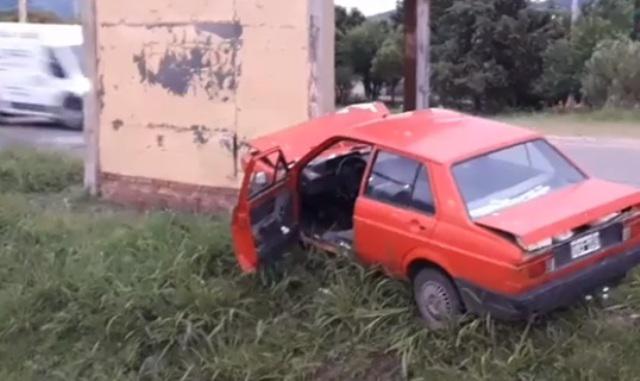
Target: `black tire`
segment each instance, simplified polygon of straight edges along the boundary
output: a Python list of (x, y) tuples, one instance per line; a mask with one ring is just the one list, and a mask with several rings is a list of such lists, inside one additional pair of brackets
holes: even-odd
[(426, 268), (419, 271), (413, 279), (413, 285), (415, 302), (422, 318), (427, 328), (431, 330), (440, 330), (452, 327), (456, 325), (462, 314), (462, 305), (456, 287), (447, 276), (437, 269), (430, 268)]
[(83, 130), (84, 125), (83, 104), (83, 98), (75, 95), (68, 95), (64, 100), (60, 112), (60, 123), (65, 127), (74, 130), (79, 131)]

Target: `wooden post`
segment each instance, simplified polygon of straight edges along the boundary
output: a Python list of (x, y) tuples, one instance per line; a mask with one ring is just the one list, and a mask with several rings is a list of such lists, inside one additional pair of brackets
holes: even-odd
[(417, 92), (416, 99), (416, 109), (425, 109), (429, 108), (430, 88), (430, 77), (431, 73), (430, 66), (430, 40), (431, 36), (430, 25), (430, 0), (418, 0), (417, 9), (416, 48), (417, 52), (416, 65), (416, 88)]
[(430, 0), (404, 0), (405, 20), (405, 70), (404, 109), (407, 111), (418, 109), (425, 109), (429, 107), (430, 89), (430, 34)]
[(85, 64), (85, 73), (91, 84), (91, 89), (86, 95), (84, 101), (84, 133), (86, 150), (85, 159), (85, 166), (84, 181), (85, 189), (92, 195), (97, 195), (99, 191), (99, 174), (100, 170), (99, 157), (100, 102), (99, 96), (98, 61), (97, 37), (98, 27), (96, 17), (96, 0), (83, 0), (81, 3), (81, 18), (83, 27)]
[(19, 0), (18, 3), (18, 18), (20, 23), (24, 23), (28, 22), (27, 0)]
[(417, 51), (416, 46), (416, 37), (417, 11), (416, 0), (404, 0), (404, 14), (405, 18), (404, 22), (405, 38), (404, 82), (404, 111), (416, 110), (416, 76), (417, 72), (416, 67), (416, 55)]

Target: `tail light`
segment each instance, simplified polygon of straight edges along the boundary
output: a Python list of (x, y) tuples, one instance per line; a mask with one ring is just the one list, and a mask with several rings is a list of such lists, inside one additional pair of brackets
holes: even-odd
[(536, 258), (535, 260), (525, 264), (523, 270), (527, 277), (531, 279), (540, 277), (548, 273), (555, 271), (556, 266), (555, 263), (555, 259), (552, 253), (547, 252), (545, 255), (541, 255), (540, 258)]

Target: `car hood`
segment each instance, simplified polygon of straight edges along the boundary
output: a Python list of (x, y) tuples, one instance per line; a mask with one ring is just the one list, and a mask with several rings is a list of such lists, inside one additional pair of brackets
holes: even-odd
[(588, 179), (583, 182), (564, 188), (524, 203), (475, 220), (477, 224), (515, 235), (522, 243), (529, 245), (562, 233), (583, 225), (592, 223), (606, 216), (620, 211), (628, 207), (640, 204), (640, 191), (632, 187), (596, 179)]
[(328, 115), (308, 121), (286, 129), (251, 140), (249, 144), (254, 151), (265, 151), (278, 146), (289, 163), (296, 162), (319, 144), (333, 136), (340, 135), (342, 131), (388, 116), (390, 113), (384, 103), (376, 103), (353, 105)]

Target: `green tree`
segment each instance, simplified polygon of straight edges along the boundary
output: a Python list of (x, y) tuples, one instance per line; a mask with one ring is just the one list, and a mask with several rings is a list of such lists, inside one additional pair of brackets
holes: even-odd
[(372, 76), (379, 81), (383, 82), (387, 87), (391, 94), (391, 102), (395, 105), (396, 88), (403, 77), (404, 65), (404, 52), (403, 45), (404, 37), (401, 28), (396, 28), (389, 34), (376, 54), (372, 66)]
[(362, 24), (366, 19), (364, 15), (358, 10), (354, 8), (348, 11), (344, 7), (336, 6), (335, 9), (336, 25), (335, 44), (336, 51), (335, 60), (335, 67), (336, 99), (339, 104), (347, 104), (355, 80), (354, 75), (354, 70), (351, 65), (349, 56), (344, 41), (346, 35), (354, 28)]
[(562, 26), (552, 13), (531, 8), (527, 0), (439, 0), (434, 2), (432, 27), (434, 31), (434, 38), (432, 42), (433, 72), (433, 90), (439, 103), (449, 107), (464, 108), (482, 112), (497, 112), (507, 108), (528, 108), (541, 106), (543, 98), (536, 90), (536, 83), (540, 80), (543, 70), (542, 54), (552, 42), (564, 34)]
[(355, 74), (362, 80), (365, 90), (365, 94), (368, 99), (377, 99), (381, 90), (382, 82), (377, 78), (372, 75), (372, 71), (373, 61), (386, 38), (389, 32), (389, 26), (384, 22), (379, 22), (367, 21), (349, 31), (344, 37), (343, 43), (339, 48), (339, 54), (350, 66)]
[(636, 0), (635, 2), (634, 11), (634, 23), (632, 35), (635, 40), (640, 40), (640, 0)]
[(539, 92), (544, 95), (548, 103), (554, 103), (564, 100), (571, 95), (578, 99), (582, 96), (582, 79), (584, 75), (586, 62), (591, 58), (597, 45), (604, 40), (624, 37), (632, 27), (632, 0), (599, 0), (588, 4), (584, 9), (583, 16), (575, 26), (571, 34), (552, 43), (543, 55), (544, 65), (544, 73), (538, 87)]
[(357, 8), (353, 8), (349, 10), (341, 6), (335, 6), (335, 15), (336, 31), (339, 35), (343, 36), (349, 31), (365, 22), (366, 18)]
[(640, 42), (631, 40), (627, 37), (602, 41), (597, 47), (593, 55), (587, 63), (583, 83), (585, 99), (591, 104), (598, 107), (606, 106), (619, 107), (640, 107), (640, 66), (638, 62), (640, 55)]

